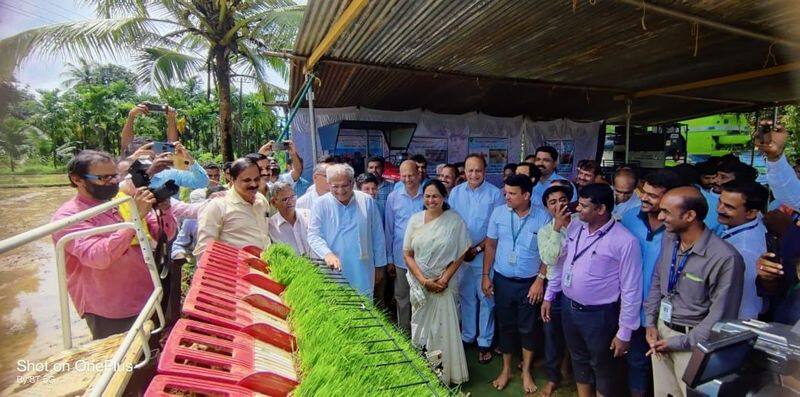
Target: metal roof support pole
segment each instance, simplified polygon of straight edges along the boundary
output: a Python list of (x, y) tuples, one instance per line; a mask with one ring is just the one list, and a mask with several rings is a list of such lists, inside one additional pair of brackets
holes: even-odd
[(315, 166), (318, 160), (318, 133), (316, 125), (316, 120), (314, 107), (313, 103), (314, 99), (313, 84), (313, 77), (306, 73), (306, 79), (312, 79), (309, 86), (307, 94), (308, 107), (309, 113), (310, 135), (312, 142), (312, 153), (313, 165)]
[(629, 96), (626, 100), (626, 118), (625, 139), (626, 137), (625, 144), (625, 164), (629, 163), (630, 134), (631, 120), (631, 108), (632, 100)]

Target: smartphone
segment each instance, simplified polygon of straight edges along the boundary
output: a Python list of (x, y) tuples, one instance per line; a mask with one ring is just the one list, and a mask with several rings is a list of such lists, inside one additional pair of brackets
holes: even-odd
[(573, 201), (575, 202), (571, 202), (567, 205), (567, 209), (570, 214), (573, 214), (578, 212), (577, 208), (579, 203), (578, 201)]
[(780, 242), (779, 238), (771, 233), (766, 233), (766, 244), (767, 252), (773, 253), (775, 256), (769, 260), (772, 262), (781, 263)]
[(151, 112), (166, 112), (167, 106), (168, 105), (163, 104), (159, 104), (145, 103), (146, 108)]
[(287, 141), (283, 141), (279, 142), (274, 142), (272, 146), (272, 150), (275, 151), (283, 151), (288, 149)]
[[(758, 119), (758, 124), (757, 129), (756, 136), (759, 142), (763, 144), (768, 143), (767, 136), (775, 127), (777, 123), (777, 114), (774, 108), (763, 112)], [(770, 122), (767, 124), (761, 124), (761, 120), (767, 120)]]
[(175, 145), (171, 143), (165, 142), (153, 142), (152, 144), (152, 148), (153, 152), (157, 155), (165, 152), (174, 153), (175, 151)]

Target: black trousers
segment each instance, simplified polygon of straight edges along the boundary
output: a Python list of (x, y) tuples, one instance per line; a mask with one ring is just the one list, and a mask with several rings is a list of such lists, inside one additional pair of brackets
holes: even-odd
[(542, 325), (540, 318), (540, 304), (532, 305), (529, 301), (527, 295), (531, 286), (536, 279), (535, 277), (523, 279), (509, 278), (495, 272), (493, 277), (495, 304), (495, 313), (497, 328), (496, 339), (499, 350), (505, 354), (519, 352), (520, 347), (526, 350), (533, 351), (537, 334), (541, 335)]
[(618, 329), (619, 307), (619, 302), (600, 306), (582, 306), (562, 293), (562, 323), (566, 344), (570, 353), (576, 383), (594, 384), (598, 392), (606, 396), (614, 395), (615, 388), (619, 379), (621, 361), (613, 357), (613, 352), (609, 349), (612, 341)]
[(118, 319), (113, 319), (104, 317), (90, 313), (85, 313), (84, 317), (92, 336), (93, 340), (102, 339), (115, 334), (127, 332), (135, 322), (136, 316)]

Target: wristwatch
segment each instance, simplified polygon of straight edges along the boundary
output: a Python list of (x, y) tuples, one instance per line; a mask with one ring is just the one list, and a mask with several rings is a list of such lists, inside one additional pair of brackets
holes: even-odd
[(544, 280), (546, 280), (547, 276), (540, 273), (538, 273), (537, 276), (537, 278)]

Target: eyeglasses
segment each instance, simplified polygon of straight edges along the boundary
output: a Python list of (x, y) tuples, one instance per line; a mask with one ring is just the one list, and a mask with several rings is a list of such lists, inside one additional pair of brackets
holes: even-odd
[(116, 174), (97, 175), (91, 174), (84, 174), (83, 177), (88, 180), (92, 180), (94, 181), (96, 180), (105, 183), (111, 182), (113, 180), (119, 176)]
[(291, 195), (284, 198), (278, 200), (284, 204), (285, 204), (296, 199), (296, 195)]

